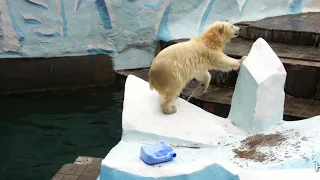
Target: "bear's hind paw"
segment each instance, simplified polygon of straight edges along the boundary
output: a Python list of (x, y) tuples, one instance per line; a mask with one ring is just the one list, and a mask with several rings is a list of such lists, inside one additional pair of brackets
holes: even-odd
[(165, 114), (169, 114), (168, 115), (176, 113), (177, 109), (176, 106), (172, 105), (170, 106), (168, 106), (164, 107), (163, 105), (162, 110)]

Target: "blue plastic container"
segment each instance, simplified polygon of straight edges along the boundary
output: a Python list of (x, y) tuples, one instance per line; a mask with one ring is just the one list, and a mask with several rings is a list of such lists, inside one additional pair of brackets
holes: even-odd
[(176, 156), (176, 154), (171, 146), (163, 142), (161, 142), (161, 143), (153, 145), (143, 146), (141, 147), (140, 152), (140, 157), (146, 164), (150, 165), (159, 164), (165, 162), (167, 162), (173, 160)]

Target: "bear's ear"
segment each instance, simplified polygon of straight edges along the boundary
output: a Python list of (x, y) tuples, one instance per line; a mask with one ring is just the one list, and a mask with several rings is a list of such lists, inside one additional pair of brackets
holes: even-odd
[(221, 34), (223, 34), (224, 30), (224, 24), (221, 24), (219, 28), (220, 35)]

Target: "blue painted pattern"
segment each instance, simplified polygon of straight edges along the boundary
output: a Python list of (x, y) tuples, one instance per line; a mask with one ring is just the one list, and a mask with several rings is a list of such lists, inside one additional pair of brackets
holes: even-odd
[[(286, 14), (299, 13), (308, 4), (302, 0), (293, 0), (289, 6), (287, 0), (263, 0), (259, 1), (251, 0), (245, 0), (244, 4), (241, 8), (235, 0), (226, 0), (222, 1), (212, 0), (129, 0), (60, 0), (61, 15), (58, 11), (56, 1), (52, 0), (33, 1), (25, 0), (18, 1), (14, 0), (5, 0), (7, 7), (2, 7), (7, 9), (15, 31), (18, 35), (21, 43), (23, 43), (18, 54), (28, 57), (57, 56), (70, 56), (92, 54), (87, 48), (88, 44), (101, 44), (107, 46), (111, 46), (116, 52), (115, 61), (116, 69), (132, 68), (140, 65), (136, 64), (147, 65), (152, 61), (153, 53), (157, 40), (169, 40), (179, 38), (189, 38), (195, 35), (202, 33), (207, 26), (217, 20), (222, 20), (231, 19), (235, 22), (237, 21), (260, 19), (268, 16)], [(38, 28), (48, 28), (55, 29), (60, 34), (50, 35), (44, 35), (34, 31)], [(41, 18), (41, 23), (35, 19), (24, 19), (20, 14), (23, 13), (30, 13)], [(3, 31), (4, 27), (0, 27), (2, 30), (2, 41), (13, 42), (4, 33), (9, 31)], [(136, 60), (128, 60), (127, 50), (134, 54), (129, 56), (135, 57)], [(9, 53), (3, 52), (0, 57), (11, 57)], [(140, 42), (149, 42), (147, 46), (140, 47)], [(312, 7), (313, 10), (320, 11), (320, 7)], [(107, 54), (110, 52), (100, 51), (95, 51), (103, 54)], [(261, 11), (262, 3), (267, 10)], [(46, 43), (41, 42), (43, 37)], [(8, 52), (11, 48), (5, 48)], [(75, 9), (77, 13), (72, 13)], [(4, 45), (9, 43), (2, 42)], [(310, 2), (316, 0), (307, 0)], [(10, 50), (18, 50), (14, 48)]]
[(65, 11), (64, 0), (60, 0), (61, 11), (62, 15), (63, 23), (63, 29), (64, 35), (66, 38), (67, 34), (67, 22), (66, 15)]
[(78, 0), (78, 4), (77, 5), (76, 10), (78, 10), (83, 0)]
[(146, 4), (145, 7), (151, 9), (155, 11), (160, 9), (161, 5), (163, 4), (163, 0), (158, 0), (157, 4), (154, 5), (150, 4)]
[(137, 1), (138, 0), (127, 0), (128, 2), (133, 3)]
[(249, 0), (245, 0), (244, 4), (241, 9), (240, 11), (240, 15), (244, 14), (243, 13), (244, 8), (245, 9), (247, 4)]
[(35, 19), (24, 19), (24, 22), (27, 24), (41, 24), (41, 22)]
[(25, 35), (21, 28), (19, 26), (16, 20), (14, 15), (13, 10), (11, 3), (11, 0), (7, 0), (6, 2), (8, 9), (8, 13), (9, 11), (10, 16), (14, 29), (16, 32), (18, 34), (20, 43), (22, 44), (23, 40), (24, 42)]
[(168, 21), (171, 8), (171, 3), (169, 3), (169, 4), (166, 8), (163, 14), (163, 16), (160, 23), (156, 37), (157, 40), (162, 40), (167, 41), (171, 40), (170, 31), (169, 33), (168, 25)]
[(302, 0), (293, 0), (289, 7), (287, 11), (287, 14), (292, 14), (301, 13), (302, 7)]
[(115, 51), (111, 50), (108, 50), (100, 48), (91, 48), (93, 49), (89, 49), (88, 51), (90, 55), (105, 54), (107, 54), (111, 56), (111, 57), (115, 56)]
[(107, 6), (104, 0), (96, 0), (96, 6), (99, 13), (101, 19), (103, 23), (105, 29), (107, 30), (111, 30), (112, 28), (111, 21), (107, 7)]
[(198, 34), (200, 34), (204, 31), (204, 27), (209, 15), (212, 8), (216, 0), (210, 0), (210, 2), (207, 7), (205, 12), (201, 20), (200, 26), (198, 32)]
[(25, 0), (26, 2), (30, 4), (41, 8), (48, 9), (48, 8), (40, 4), (33, 2), (29, 0)]
[(43, 37), (47, 38), (51, 37), (49, 38), (54, 37), (60, 37), (60, 33), (58, 32), (54, 32), (49, 34), (45, 34), (37, 31), (34, 33), (39, 37)]

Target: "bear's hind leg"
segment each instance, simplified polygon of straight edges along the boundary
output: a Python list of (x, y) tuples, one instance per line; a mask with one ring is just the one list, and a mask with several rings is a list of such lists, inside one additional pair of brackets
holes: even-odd
[(196, 74), (195, 79), (200, 82), (203, 85), (203, 89), (204, 93), (208, 88), (211, 80), (211, 75), (208, 70), (204, 70), (206, 71), (200, 71)]
[(162, 96), (161, 103), (161, 107), (162, 111), (166, 114), (172, 114), (176, 113), (177, 109), (175, 105), (173, 105), (173, 101), (176, 99), (180, 92), (181, 91), (168, 91)]

